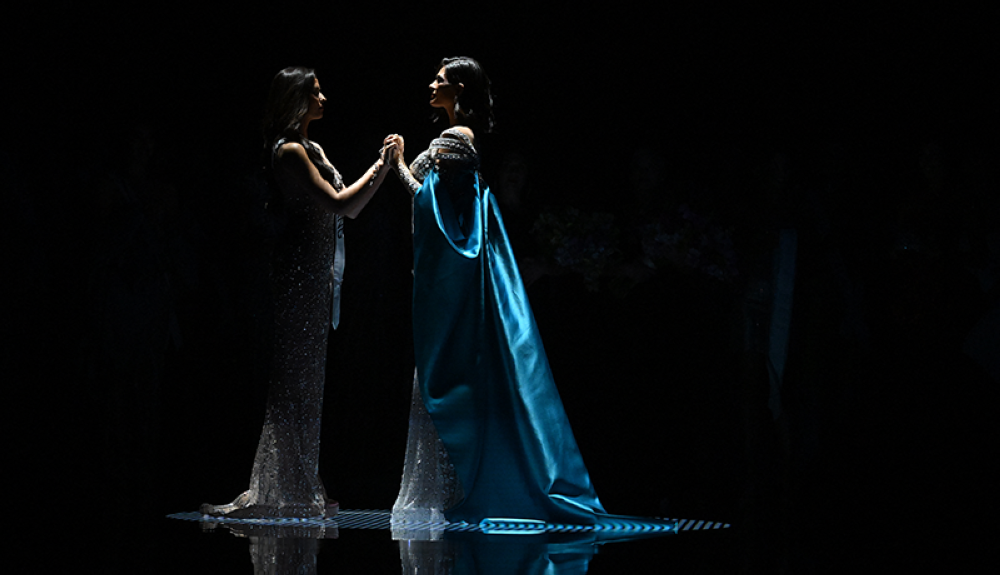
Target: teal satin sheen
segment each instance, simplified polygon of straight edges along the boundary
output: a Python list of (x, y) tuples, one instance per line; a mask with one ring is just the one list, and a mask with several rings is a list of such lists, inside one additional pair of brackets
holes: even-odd
[(426, 407), (455, 467), (465, 498), (445, 513), (449, 521), (477, 522), (490, 517), (536, 519), (554, 523), (592, 524), (605, 513), (594, 490), (559, 397), (495, 199), (473, 170), (451, 169), (443, 179), (437, 169), (428, 174), (414, 199), (414, 343), (418, 377)]

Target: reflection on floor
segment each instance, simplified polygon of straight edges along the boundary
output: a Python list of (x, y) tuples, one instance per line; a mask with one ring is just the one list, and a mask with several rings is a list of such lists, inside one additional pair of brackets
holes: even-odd
[(538, 521), (497, 518), (485, 520), (479, 524), (449, 523), (439, 515), (405, 516), (382, 510), (342, 510), (336, 517), (311, 519), (235, 519), (208, 517), (197, 512), (171, 514), (168, 518), (196, 522), (207, 532), (223, 527), (235, 536), (248, 539), (255, 572), (309, 574), (316, 573), (320, 539), (340, 539), (340, 530), (387, 530), (398, 544), (399, 562), (403, 575), (430, 574), (448, 575), (498, 573), (543, 573), (557, 575), (581, 575), (587, 573), (594, 555), (605, 544), (673, 535), (684, 532), (727, 529), (729, 524), (708, 521), (623, 517), (607, 518), (591, 526), (549, 524)]
[(488, 534), (593, 533), (605, 535), (618, 535), (626, 539), (630, 536), (652, 534), (664, 535), (670, 533), (728, 528), (730, 524), (700, 520), (620, 517), (602, 521), (594, 525), (570, 525), (550, 524), (539, 521), (498, 518), (485, 520), (478, 524), (450, 523), (439, 518), (427, 520), (401, 520), (389, 511), (381, 510), (342, 510), (337, 516), (330, 518), (300, 519), (290, 518), (279, 518), (237, 519), (210, 517), (197, 512), (176, 513), (167, 516), (170, 518), (204, 523), (207, 529), (221, 524), (229, 526), (237, 525), (284, 528), (294, 531), (345, 529), (387, 529), (420, 532), (476, 532)]

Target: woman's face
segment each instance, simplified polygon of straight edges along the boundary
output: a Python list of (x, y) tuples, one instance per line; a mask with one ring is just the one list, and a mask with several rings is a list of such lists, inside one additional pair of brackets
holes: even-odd
[(321, 91), (318, 79), (314, 79), (314, 86), (309, 96), (308, 107), (305, 118), (311, 120), (322, 118), (323, 114), (324, 104), (327, 100)]
[(443, 66), (439, 71), (434, 80), (430, 85), (431, 93), (430, 106), (438, 108), (454, 108), (457, 96), (460, 90), (460, 85), (456, 86), (450, 83), (446, 76), (446, 70)]

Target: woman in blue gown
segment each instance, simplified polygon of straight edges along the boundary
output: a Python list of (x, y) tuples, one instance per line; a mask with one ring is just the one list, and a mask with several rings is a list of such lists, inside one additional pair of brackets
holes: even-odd
[(408, 443), (403, 480), (393, 513), (406, 519), (477, 523), (490, 519), (502, 518), (582, 525), (592, 524), (605, 513), (592, 485), (559, 397), (496, 200), (480, 176), (476, 134), (488, 133), (493, 126), (491, 84), (479, 64), (470, 58), (445, 58), (431, 88), (431, 105), (445, 113), (451, 125), (408, 168), (403, 161), (403, 138), (389, 137), (397, 150), (396, 170), (413, 195), (414, 284), (413, 323), (416, 366)]

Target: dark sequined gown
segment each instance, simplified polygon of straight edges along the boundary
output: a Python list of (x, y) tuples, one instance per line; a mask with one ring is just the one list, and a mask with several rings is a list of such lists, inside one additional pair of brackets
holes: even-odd
[[(331, 315), (332, 269), (336, 247), (339, 216), (325, 209), (307, 192), (295, 186), (281, 185), (287, 222), (283, 236), (276, 247), (272, 276), (275, 298), (273, 354), (265, 419), (253, 465), (249, 489), (231, 503), (223, 505), (202, 505), (201, 512), (211, 515), (234, 517), (312, 517), (324, 515), (327, 509), (327, 496), (318, 468), (323, 391)], [(339, 191), (344, 187), (338, 171), (327, 162), (318, 145), (307, 140), (302, 141), (324, 178)], [(286, 141), (280, 140), (275, 145), (275, 150)], [(282, 174), (277, 173), (277, 181), (282, 182)]]

